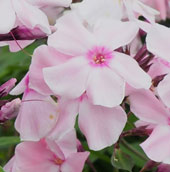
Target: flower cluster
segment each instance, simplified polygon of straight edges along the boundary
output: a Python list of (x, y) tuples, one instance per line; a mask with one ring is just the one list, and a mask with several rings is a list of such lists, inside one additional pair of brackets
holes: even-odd
[[(170, 164), (170, 46), (170, 29), (159, 22), (168, 19), (170, 8), (169, 0), (84, 0), (80, 2), (72, 2), (68, 0), (1, 0), (0, 11), (0, 46), (9, 45), (11, 51), (18, 51), (31, 44), (36, 40), (43, 38), (47, 39), (47, 44), (42, 45), (35, 49), (28, 72), (16, 87), (12, 89), (16, 81), (12, 79), (0, 87), (0, 97), (5, 96), (10, 92), (11, 96), (23, 94), (22, 100), (16, 99), (11, 101), (5, 100), (0, 101), (0, 121), (3, 122), (16, 116), (15, 127), (19, 134), (22, 141), (16, 148), (14, 157), (3, 168), (7, 172), (81, 172), (89, 155), (89, 151), (82, 151), (78, 150), (79, 141), (76, 137), (75, 124), (77, 117), (79, 127), (86, 139), (90, 150), (98, 151), (119, 142), (124, 135), (123, 130), (127, 122), (128, 117), (124, 104), (130, 105), (130, 110), (139, 120), (135, 123), (137, 131), (141, 134), (137, 129), (142, 127), (148, 137), (140, 146), (151, 160), (161, 163)], [(162, 171), (161, 165), (158, 170)]]

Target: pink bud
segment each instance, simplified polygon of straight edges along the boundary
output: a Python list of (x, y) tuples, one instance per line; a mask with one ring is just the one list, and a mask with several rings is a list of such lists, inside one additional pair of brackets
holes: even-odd
[(166, 164), (162, 164), (158, 166), (158, 168), (157, 172), (169, 172), (170, 170), (170, 165)]
[(12, 101), (7, 103), (1, 107), (0, 114), (0, 122), (4, 122), (9, 119), (11, 119), (17, 116), (18, 114), (21, 102), (22, 101), (18, 98), (13, 100)]
[(8, 94), (13, 87), (14, 87), (17, 80), (14, 78), (12, 78), (6, 82), (2, 85), (0, 87), (0, 97), (4, 97), (4, 96), (8, 95)]

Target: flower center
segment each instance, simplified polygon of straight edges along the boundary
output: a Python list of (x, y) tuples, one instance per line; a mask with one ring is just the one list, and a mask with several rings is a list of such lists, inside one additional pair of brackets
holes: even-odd
[(56, 163), (54, 164), (60, 165), (65, 161), (59, 158), (55, 158), (54, 162)]
[(100, 54), (94, 55), (93, 59), (96, 64), (101, 64), (105, 62), (105, 56), (104, 55), (99, 53)]
[(109, 60), (110, 59), (114, 56), (112, 56), (112, 51), (111, 51), (105, 47), (101, 46), (98, 46), (93, 48), (87, 53), (87, 57), (89, 61), (92, 66), (104, 66), (108, 64)]

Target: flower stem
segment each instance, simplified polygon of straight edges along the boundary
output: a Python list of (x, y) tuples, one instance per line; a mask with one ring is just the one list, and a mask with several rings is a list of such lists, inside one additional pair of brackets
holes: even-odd
[(121, 142), (124, 147), (126, 147), (126, 148), (137, 156), (145, 161), (148, 161), (148, 159), (142, 154), (136, 150), (123, 139), (122, 138)]

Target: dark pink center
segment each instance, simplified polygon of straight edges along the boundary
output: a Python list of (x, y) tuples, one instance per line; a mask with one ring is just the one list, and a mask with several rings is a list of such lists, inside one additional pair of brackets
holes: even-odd
[(106, 59), (105, 60), (105, 55), (103, 54), (99, 54), (101, 53), (98, 54), (93, 57), (93, 59), (96, 64), (100, 64), (104, 63)]
[(109, 60), (113, 57), (112, 52), (112, 51), (103, 46), (97, 46), (93, 48), (89, 51), (88, 50), (87, 57), (89, 61), (92, 66), (104, 66), (108, 64)]

